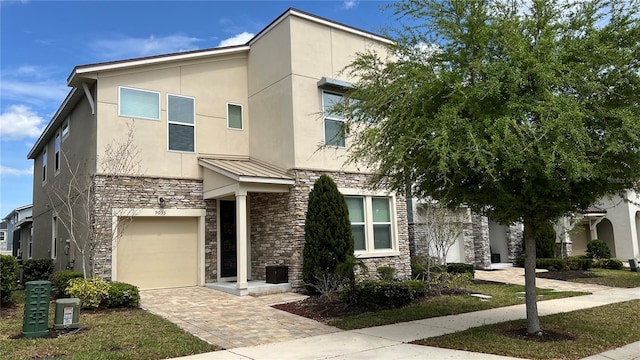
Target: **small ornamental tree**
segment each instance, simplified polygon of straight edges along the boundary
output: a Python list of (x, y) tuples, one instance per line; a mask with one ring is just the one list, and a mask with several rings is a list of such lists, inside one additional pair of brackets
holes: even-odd
[(309, 195), (308, 206), (305, 222), (305, 244), (303, 252), (303, 282), (312, 288), (320, 282), (336, 275), (338, 266), (346, 261), (349, 255), (353, 255), (354, 247), (347, 205), (343, 195), (338, 190), (334, 181), (328, 175), (322, 175), (315, 183), (313, 188)]

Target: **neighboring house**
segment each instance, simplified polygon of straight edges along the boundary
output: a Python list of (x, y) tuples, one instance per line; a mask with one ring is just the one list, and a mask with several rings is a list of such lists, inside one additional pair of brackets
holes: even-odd
[(611, 252), (611, 256), (625, 262), (631, 258), (640, 259), (640, 196), (632, 191), (628, 191), (625, 199), (619, 196), (614, 196), (602, 199), (583, 214), (577, 215), (574, 219), (564, 218), (556, 228), (559, 235), (559, 242), (567, 249), (567, 253), (575, 255), (582, 255), (586, 253), (588, 242), (595, 239), (603, 240), (608, 246)]
[(0, 254), (3, 255), (12, 255), (12, 251), (8, 244), (9, 244), (8, 237), (8, 225), (7, 221), (3, 221), (1, 222), (0, 223)]
[(4, 245), (2, 241), (0, 241), (0, 250), (3, 254), (7, 253), (12, 255), (15, 257), (20, 257), (25, 259), (32, 258), (32, 205), (25, 205), (15, 209), (5, 216), (2, 223), (6, 223)]
[[(327, 112), (352, 80), (340, 72), (353, 60), (356, 53), (367, 50), (384, 51), (389, 39), (290, 8), (244, 45), (77, 66), (67, 80), (71, 91), (28, 155), (34, 162), (34, 256), (56, 258), (56, 268), (79, 268), (78, 249), (67, 247), (69, 235), (60, 222), (47, 193), (51, 186), (69, 181), (69, 166), (94, 180), (96, 205), (91, 212), (96, 226), (112, 229), (111, 238), (118, 241), (95, 250), (93, 271), (101, 276), (138, 285), (141, 289), (201, 285), (217, 282), (234, 282), (239, 293), (247, 293), (248, 280), (264, 280), (266, 265), (287, 265), (289, 282), (300, 288), (305, 216), (309, 191), (322, 173), (330, 175), (348, 200), (355, 237), (355, 254), (367, 264), (374, 275), (376, 266), (395, 266), (397, 276), (410, 276), (409, 251), (405, 199), (392, 193), (364, 190), (369, 174), (343, 161), (350, 142), (342, 133), (342, 119)], [(135, 125), (135, 140), (144, 172), (144, 186), (129, 186), (126, 178), (121, 179), (121, 193), (102, 193), (106, 176), (98, 171), (97, 161), (109, 144), (127, 135), (128, 125)], [(116, 233), (125, 213), (134, 216), (122, 233)], [(117, 207), (102, 207), (101, 199), (116, 197)], [(60, 160), (61, 152), (69, 159), (69, 164)]]
[[(523, 224), (515, 224), (511, 226), (504, 226), (486, 217), (474, 214), (468, 208), (462, 208), (460, 212), (462, 223), (462, 231), (448, 253), (446, 263), (465, 263), (474, 265), (476, 268), (488, 270), (499, 267), (504, 264), (515, 263), (516, 259), (521, 254), (523, 237)], [(425, 238), (426, 228), (417, 215), (417, 208), (422, 202), (414, 198), (408, 201), (407, 208), (410, 209), (408, 219), (410, 248), (412, 256), (433, 256), (433, 248), (430, 253)]]

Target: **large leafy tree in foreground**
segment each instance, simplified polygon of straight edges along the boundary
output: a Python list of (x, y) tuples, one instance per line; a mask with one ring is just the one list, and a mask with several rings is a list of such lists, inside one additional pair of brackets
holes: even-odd
[(537, 310), (535, 280), (535, 234), (537, 228), (564, 215), (584, 209), (603, 196), (637, 188), (640, 171), (640, 35), (638, 7), (636, 1), (562, 1), (416, 0), (398, 3), (392, 6), (401, 26), (391, 36), (395, 41), (387, 57), (370, 52), (360, 54), (347, 69), (358, 81), (347, 96), (359, 100), (347, 102), (336, 108), (352, 116), (346, 126), (350, 134), (350, 160), (370, 164), (374, 172), (373, 185), (404, 192), (410, 183), (415, 196), (432, 198), (452, 207), (463, 204), (504, 224), (522, 221), (526, 229), (525, 246), (526, 307), (529, 333), (541, 333)]

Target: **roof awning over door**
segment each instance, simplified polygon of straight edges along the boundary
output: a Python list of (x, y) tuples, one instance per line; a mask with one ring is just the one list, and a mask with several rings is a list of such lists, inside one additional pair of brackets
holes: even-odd
[(287, 171), (261, 161), (247, 157), (199, 157), (199, 163), (204, 169), (203, 177), (204, 195), (205, 199), (221, 197), (234, 194), (241, 188), (245, 191), (252, 192), (289, 192), (289, 186), (295, 184), (295, 179), (289, 175)]

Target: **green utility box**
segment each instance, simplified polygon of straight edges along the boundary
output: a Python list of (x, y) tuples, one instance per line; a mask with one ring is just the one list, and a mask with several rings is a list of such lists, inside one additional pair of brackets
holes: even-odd
[(54, 329), (75, 329), (79, 327), (80, 299), (76, 298), (65, 298), (56, 300), (55, 308)]
[(30, 281), (25, 284), (25, 301), (22, 336), (28, 338), (40, 337), (49, 334), (48, 326), (49, 306), (51, 287), (51, 281)]

